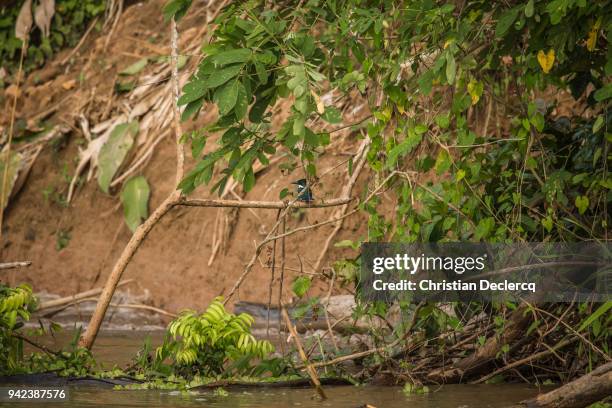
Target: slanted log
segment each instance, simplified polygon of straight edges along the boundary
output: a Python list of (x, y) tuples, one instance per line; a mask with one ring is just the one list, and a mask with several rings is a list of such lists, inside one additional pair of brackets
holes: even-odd
[(541, 394), (532, 399), (522, 401), (518, 407), (535, 408), (580, 408), (588, 406), (605, 398), (612, 396), (612, 363), (606, 363), (589, 373), (571, 382), (545, 394)]

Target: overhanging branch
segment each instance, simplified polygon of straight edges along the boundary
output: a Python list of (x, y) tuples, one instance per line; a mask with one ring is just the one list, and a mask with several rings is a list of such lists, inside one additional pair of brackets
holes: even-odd
[(338, 206), (348, 204), (354, 198), (336, 198), (328, 200), (318, 200), (307, 203), (308, 202), (272, 201), (259, 201), (237, 200), (213, 199), (188, 199), (183, 197), (177, 201), (175, 205), (197, 207), (222, 207), (245, 208), (283, 209), (290, 206), (294, 208), (321, 208)]

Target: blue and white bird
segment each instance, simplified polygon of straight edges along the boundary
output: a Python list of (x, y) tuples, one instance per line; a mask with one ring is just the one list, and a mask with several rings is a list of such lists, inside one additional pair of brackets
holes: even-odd
[(296, 185), (297, 200), (308, 203), (312, 202), (314, 199), (311, 189), (309, 187), (306, 179), (300, 179), (290, 183)]

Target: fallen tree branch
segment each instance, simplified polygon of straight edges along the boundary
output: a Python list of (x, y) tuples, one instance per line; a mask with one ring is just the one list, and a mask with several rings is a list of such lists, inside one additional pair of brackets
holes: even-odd
[(14, 262), (0, 263), (0, 270), (4, 270), (30, 266), (33, 263), (30, 261), (18, 261)]
[(505, 329), (499, 336), (493, 336), (488, 339), (482, 347), (478, 348), (476, 352), (459, 360), (449, 367), (442, 367), (432, 371), (426, 376), (430, 381), (440, 383), (451, 383), (460, 381), (463, 376), (476, 373), (485, 368), (488, 363), (495, 359), (504, 344), (512, 344), (515, 340), (524, 335), (524, 329), (533, 317), (529, 314), (524, 313), (529, 309), (527, 303), (522, 303), (511, 315), (507, 322)]
[[(99, 295), (103, 290), (102, 288), (96, 288), (87, 291), (81, 292), (77, 294), (61, 298), (48, 301), (42, 303), (38, 306), (37, 311), (59, 307), (61, 307), (74, 302), (77, 301)], [(133, 279), (130, 279), (119, 282), (116, 286), (119, 287), (125, 285), (134, 281)]]
[(310, 363), (305, 353), (295, 328), (291, 322), (289, 317), (285, 308), (283, 307), (281, 310), (282, 316), (286, 324), (295, 343), (303, 363), (306, 367), (306, 370), (310, 377), (317, 392), (322, 399), (328, 399), (322, 387), (316, 372), (313, 367)]
[(513, 362), (502, 367), (482, 377), (475, 381), (471, 382), (471, 384), (479, 384), (484, 382), (506, 371), (514, 368), (519, 367), (528, 363), (550, 355), (555, 353), (555, 351), (564, 347), (578, 340), (578, 337), (572, 337), (572, 338), (564, 340), (558, 343), (554, 346), (544, 351), (539, 352)]
[[(132, 304), (114, 303), (110, 303), (108, 307), (119, 308), (123, 308), (140, 310), (144, 310), (152, 312), (173, 318), (179, 317), (179, 315), (153, 306), (142, 304)], [(73, 306), (81, 303), (92, 302), (97, 302), (99, 298), (91, 297), (89, 298), (79, 299), (65, 305), (60, 309), (56, 311), (51, 312), (44, 317), (48, 317), (49, 315), (56, 314), (64, 310), (71, 306)]]
[(576, 408), (588, 406), (603, 399), (612, 395), (612, 362), (603, 365), (583, 376), (550, 392), (538, 396), (530, 400), (522, 401), (519, 405), (520, 407), (537, 408), (549, 407), (562, 408)]

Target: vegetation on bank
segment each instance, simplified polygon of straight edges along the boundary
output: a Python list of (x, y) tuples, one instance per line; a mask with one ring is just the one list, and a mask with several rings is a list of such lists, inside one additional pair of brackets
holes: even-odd
[[(43, 32), (43, 27), (38, 27), (32, 31), (29, 41), (27, 53), (24, 57), (24, 71), (29, 72), (41, 66), (57, 52), (62, 49), (75, 46), (93, 19), (102, 15), (105, 11), (107, 2), (103, 0), (55, 0), (48, 33)], [(42, 1), (37, 4), (30, 1), (10, 1), (0, 7), (0, 60), (3, 68), (7, 70), (10, 75), (16, 73), (19, 63), (22, 41), (16, 35), (15, 27), (19, 14), (26, 12), (28, 8), (30, 13), (35, 15), (40, 5), (49, 1)], [(98, 24), (100, 29), (102, 24)]]
[[(184, 120), (198, 114), (206, 103), (216, 104), (220, 116), (213, 125), (184, 135), (198, 164), (179, 184), (185, 194), (209, 182), (213, 191), (222, 192), (231, 177), (240, 181), (247, 192), (256, 184), (255, 163), (269, 164), (270, 156), (281, 150), (289, 152), (282, 169), (307, 178), (310, 187), (319, 184), (317, 162), (343, 118), (337, 100), (365, 104), (372, 114), (350, 129), (369, 142), (367, 164), (377, 185), (394, 191), (394, 214), (381, 211), (381, 198), (375, 194), (359, 206), (369, 215), (367, 236), (338, 244), (356, 249), (361, 241), (426, 242), (463, 241), (504, 242), (554, 241), (608, 241), (612, 179), (609, 173), (610, 113), (612, 54), (608, 46), (612, 28), (611, 3), (571, 0), (498, 2), (374, 1), (311, 1), (303, 2), (233, 2), (216, 18), (217, 27), (202, 51), (205, 56), (179, 98)], [(541, 384), (566, 382), (610, 360), (611, 303), (534, 304), (509, 302), (500, 304), (399, 304), (406, 320), (394, 328), (371, 325), (369, 334), (373, 347), (351, 356), (352, 350), (327, 350), (311, 360), (318, 367), (344, 373), (333, 357), (355, 360), (358, 371), (350, 374), (360, 382), (382, 377), (410, 384), (405, 392), (426, 392), (423, 383), (470, 381), (489, 382), (518, 380)], [(211, 379), (293, 375), (299, 371), (290, 358), (268, 359), (272, 346), (251, 337), (249, 316), (229, 314), (217, 300), (202, 314), (187, 311), (170, 325), (165, 343), (155, 352), (146, 345), (133, 368), (117, 375), (129, 374), (154, 387), (203, 384)], [(14, 337), (17, 316), (27, 319), (31, 290), (2, 288), (3, 301), (1, 342), (19, 350), (22, 340)], [(336, 275), (349, 288), (355, 287), (358, 258), (336, 261), (333, 275), (323, 274), (315, 278), (331, 283)], [(270, 108), (281, 99), (292, 100), (291, 112), (278, 133), (272, 131)], [(358, 304), (353, 318), (373, 321), (387, 316), (389, 304)], [(179, 18), (189, 11), (190, 0), (171, 0), (163, 10), (168, 18)], [(315, 316), (324, 306), (322, 300), (312, 296), (298, 312)], [(314, 278), (303, 275), (293, 284), (299, 298), (306, 296)], [(204, 148), (212, 131), (223, 134), (214, 150), (203, 155)], [(3, 362), (8, 372), (18, 367), (16, 360)], [(73, 357), (49, 355), (53, 362)]]

